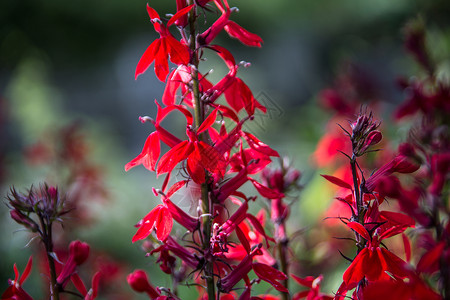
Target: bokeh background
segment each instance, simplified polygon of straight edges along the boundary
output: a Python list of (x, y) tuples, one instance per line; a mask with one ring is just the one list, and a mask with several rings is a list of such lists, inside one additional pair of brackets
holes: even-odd
[[(153, 72), (147, 72), (134, 81), (134, 69), (142, 53), (157, 36), (150, 23), (145, 9), (146, 1), (94, 0), (63, 1), (47, 0), (1, 0), (0, 7), (0, 193), (4, 198), (12, 185), (21, 191), (45, 181), (63, 188), (85, 190), (83, 205), (91, 211), (90, 220), (81, 226), (69, 226), (70, 233), (124, 263), (126, 273), (137, 267), (158, 271), (153, 259), (145, 258), (139, 245), (130, 243), (135, 230), (133, 226), (156, 203), (150, 188), (158, 184), (154, 175), (140, 167), (126, 173), (122, 167), (138, 154), (151, 128), (138, 122), (139, 115), (155, 116), (154, 99), (160, 99), (165, 85), (157, 80)], [(240, 8), (231, 18), (247, 29), (260, 35), (265, 42), (262, 48), (248, 48), (225, 35), (218, 36), (217, 43), (231, 50), (237, 60), (251, 62), (250, 68), (240, 70), (240, 75), (251, 88), (255, 96), (269, 108), (269, 113), (256, 120), (251, 130), (283, 155), (290, 157), (293, 165), (303, 172), (301, 201), (293, 208), (296, 215), (294, 229), (308, 231), (319, 223), (334, 194), (317, 175), (326, 171), (318, 169), (313, 162), (312, 155), (320, 138), (327, 130), (326, 124), (332, 114), (321, 107), (317, 98), (321, 90), (334, 84), (337, 77), (350, 69), (368, 79), (368, 88), (381, 100), (381, 104), (388, 113), (403, 98), (402, 92), (396, 85), (396, 77), (417, 74), (418, 67), (404, 51), (402, 29), (410, 19), (421, 18), (425, 22), (434, 57), (441, 62), (439, 69), (441, 76), (448, 76), (450, 67), (450, 2), (445, 0), (425, 1), (397, 0), (360, 1), (356, 0), (316, 0), (290, 1), (230, 0), (230, 5)], [(10, 220), (6, 204), (0, 206), (0, 291), (7, 287), (7, 279), (13, 277), (12, 266), (16, 261), (22, 270), (33, 246), (25, 247), (31, 237)], [(69, 167), (63, 165), (64, 158), (57, 159), (48, 153), (61, 150), (64, 138), (71, 135), (70, 148), (82, 157), (92, 173), (74, 188)], [(149, 4), (162, 14), (174, 11), (174, 1), (153, 1)], [(340, 275), (330, 275), (325, 284), (324, 291), (336, 290)], [(391, 138), (401, 140), (405, 133), (401, 126), (391, 130), (386, 126)], [(30, 283), (39, 295), (40, 276), (35, 273)], [(219, 64), (211, 75), (213, 79), (223, 73), (225, 66)], [(151, 280), (163, 286), (167, 280), (155, 274)], [(389, 125), (390, 115), (378, 116)], [(303, 277), (311, 270), (305, 267)]]

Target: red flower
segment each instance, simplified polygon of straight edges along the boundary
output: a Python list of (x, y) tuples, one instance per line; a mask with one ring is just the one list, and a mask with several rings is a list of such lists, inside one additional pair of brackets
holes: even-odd
[(64, 266), (57, 279), (58, 284), (60, 284), (64, 287), (67, 284), (68, 280), (75, 272), (76, 267), (84, 263), (87, 259), (89, 255), (90, 248), (88, 244), (77, 240), (78, 241), (72, 241), (69, 246), (69, 257)]
[(227, 0), (224, 0), (225, 8), (221, 3), (221, 1), (214, 1), (216, 5), (222, 13), (221, 17), (219, 17), (213, 25), (200, 35), (198, 39), (201, 45), (209, 45), (214, 39), (223, 29), (232, 37), (237, 39), (247, 46), (261, 47), (262, 39), (257, 35), (246, 30), (236, 23), (229, 20), (230, 15), (232, 10), (229, 6)]
[(22, 287), (22, 285), (29, 275), (31, 271), (32, 265), (32, 257), (30, 256), (26, 266), (23, 273), (21, 277), (16, 265), (15, 263), (14, 266), (15, 280), (8, 280), (9, 287), (5, 291), (2, 295), (1, 299), (22, 300), (32, 300), (32, 297), (27, 293), (25, 291)]
[(132, 240), (133, 243), (137, 241), (146, 238), (154, 229), (156, 232), (158, 240), (164, 241), (169, 235), (173, 225), (173, 219), (171, 214), (167, 207), (161, 204), (155, 207), (152, 211), (139, 222), (139, 228), (133, 237)]
[[(190, 55), (188, 47), (177, 40), (172, 36), (167, 27), (162, 24), (161, 23), (159, 15), (156, 11), (147, 4), (147, 11), (155, 30), (160, 34), (160, 38), (155, 40), (146, 50), (139, 61), (136, 68), (135, 77), (136, 78), (141, 74), (145, 72), (152, 62), (155, 61), (155, 72), (159, 80), (165, 82), (167, 76), (169, 72), (168, 61), (168, 57), (175, 64), (181, 65), (179, 64), (187, 65), (190, 59)], [(178, 20), (179, 20), (189, 12), (192, 7), (192, 5), (180, 10), (168, 21), (167, 26), (174, 24)]]
[(323, 276), (321, 275), (315, 278), (311, 276), (309, 276), (305, 278), (301, 278), (297, 276), (293, 275), (290, 276), (299, 284), (308, 288), (310, 289), (308, 290), (296, 293), (293, 297), (293, 300), (297, 300), (301, 299), (306, 298), (306, 300), (329, 300), (333, 299), (333, 297), (325, 295), (320, 292), (320, 284), (323, 278)]
[(159, 204), (142, 219), (138, 224), (139, 228), (132, 239), (132, 243), (145, 238), (154, 230), (155, 230), (157, 237), (160, 241), (165, 241), (170, 234), (173, 224), (173, 218), (181, 225), (191, 232), (193, 232), (199, 227), (199, 220), (186, 213), (177, 206), (167, 197), (163, 196), (162, 200), (164, 204)]
[(391, 277), (385, 272), (388, 272), (394, 276), (401, 278), (404, 278), (411, 273), (408, 270), (407, 263), (386, 249), (380, 247), (381, 240), (400, 233), (396, 226), (384, 231), (380, 235), (370, 236), (369, 232), (360, 224), (356, 222), (350, 222), (347, 225), (367, 240), (367, 245), (355, 258), (350, 266), (348, 267), (343, 276), (344, 282), (349, 289), (357, 285), (364, 277), (369, 281), (387, 280)]
[(233, 287), (241, 280), (253, 269), (256, 275), (261, 279), (271, 284), (276, 290), (283, 292), (289, 292), (279, 281), (288, 279), (286, 275), (280, 271), (270, 266), (260, 263), (253, 263), (252, 261), (254, 256), (258, 255), (262, 255), (261, 248), (263, 244), (259, 244), (256, 248), (251, 251), (229, 274), (219, 280), (218, 284), (219, 290), (225, 293), (230, 292)]

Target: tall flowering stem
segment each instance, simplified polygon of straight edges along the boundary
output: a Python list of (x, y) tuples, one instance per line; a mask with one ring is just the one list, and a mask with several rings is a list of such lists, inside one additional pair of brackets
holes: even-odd
[[(185, 281), (191, 273), (201, 288), (202, 299), (220, 299), (220, 293), (230, 293), (234, 285), (229, 289), (217, 288), (222, 276), (231, 272), (237, 273), (235, 261), (243, 258), (251, 252), (251, 248), (261, 244), (260, 240), (250, 241), (241, 227), (247, 220), (266, 242), (265, 247), (259, 245), (261, 253), (269, 253), (269, 240), (260, 221), (247, 211), (248, 203), (257, 197), (248, 197), (237, 189), (250, 180), (258, 193), (267, 198), (274, 199), (282, 197), (282, 193), (273, 192), (250, 176), (258, 173), (279, 154), (250, 133), (243, 130), (243, 124), (254, 119), (255, 110), (266, 112), (266, 108), (257, 101), (248, 86), (236, 75), (241, 65), (249, 67), (249, 63), (236, 63), (231, 51), (212, 43), (220, 32), (225, 31), (232, 37), (249, 46), (261, 47), (262, 39), (229, 19), (231, 14), (237, 10), (230, 7), (227, 0), (201, 0), (193, 1), (179, 0), (177, 4), (177, 12), (165, 23), (154, 9), (147, 5), (147, 12), (155, 29), (161, 37), (151, 43), (136, 66), (136, 77), (146, 71), (154, 61), (156, 77), (166, 84), (161, 106), (157, 101), (157, 118), (142, 117), (140, 121), (152, 123), (155, 129), (148, 137), (141, 153), (124, 167), (126, 171), (140, 164), (159, 175), (167, 174), (161, 189), (155, 190), (155, 196), (162, 196), (162, 203), (153, 208), (137, 225), (138, 229), (131, 242), (144, 239), (154, 231), (158, 242), (155, 249), (150, 250), (150, 254), (159, 253), (160, 268), (177, 282)], [(228, 68), (228, 73), (214, 85), (199, 71), (200, 57), (205, 51), (220, 57)], [(180, 113), (186, 118), (185, 137), (181, 139), (164, 128), (160, 123), (172, 112)], [(268, 281), (279, 291), (287, 291), (280, 283), (269, 276), (274, 271), (268, 264), (255, 264), (255, 272), (260, 279)], [(197, 15), (201, 9), (205, 14), (214, 6), (221, 15), (206, 29), (200, 29)], [(188, 251), (180, 251), (173, 247), (182, 241), (171, 233), (174, 220), (189, 231), (182, 240), (190, 246)], [(193, 205), (190, 213), (186, 213), (169, 199), (177, 192), (184, 195)], [(169, 185), (171, 175), (178, 165), (182, 171), (185, 179)], [(251, 285), (258, 281), (250, 281), (245, 277), (235, 277), (237, 283), (243, 279), (245, 286), (245, 295), (251, 295)], [(178, 41), (167, 28), (175, 24), (182, 35)], [(161, 156), (161, 142), (169, 146), (170, 150)], [(178, 66), (169, 74), (168, 59)], [(278, 280), (287, 280), (286, 276), (276, 272)], [(161, 288), (167, 295), (173, 295), (173, 291)], [(190, 272), (174, 270), (185, 270), (190, 268), (194, 269)], [(176, 268), (179, 259), (182, 268)], [(226, 216), (233, 214), (228, 220)]]
[[(195, 8), (190, 11), (188, 17), (189, 21), (190, 33), (189, 44), (192, 55), (191, 60), (192, 68), (191, 72), (192, 84), (192, 94), (194, 101), (194, 120), (196, 128), (199, 128), (204, 119), (204, 103), (200, 100), (199, 77), (198, 71), (199, 67), (199, 60), (197, 46), (197, 9)], [(205, 172), (205, 182), (201, 184), (201, 203), (202, 205), (201, 209), (203, 216), (202, 228), (203, 240), (203, 251), (208, 253), (211, 246), (210, 244), (211, 234), (211, 205), (209, 195), (208, 181), (209, 181), (207, 172)], [(209, 300), (215, 300), (215, 289), (213, 273), (213, 266), (212, 262), (208, 261), (206, 263), (204, 275), (207, 283), (207, 292)], [(200, 141), (204, 141), (204, 134), (200, 133), (198, 137)], [(193, 5), (195, 1), (189, 0), (189, 5)]]

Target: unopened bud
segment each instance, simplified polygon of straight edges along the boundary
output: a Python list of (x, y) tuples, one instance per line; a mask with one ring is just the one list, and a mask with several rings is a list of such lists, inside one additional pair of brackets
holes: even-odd
[(77, 240), (72, 242), (71, 243), (69, 247), (70, 255), (72, 255), (75, 263), (76, 265), (80, 265), (86, 261), (89, 255), (90, 248), (88, 244)]
[(36, 232), (38, 228), (38, 225), (31, 219), (19, 211), (15, 209), (10, 211), (11, 218), (18, 223), (24, 226), (33, 232)]

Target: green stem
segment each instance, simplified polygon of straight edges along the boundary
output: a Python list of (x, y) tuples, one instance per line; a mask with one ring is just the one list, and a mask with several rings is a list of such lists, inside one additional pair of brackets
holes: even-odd
[[(202, 222), (203, 248), (205, 256), (205, 261), (204, 276), (206, 281), (206, 285), (208, 297), (208, 300), (215, 300), (215, 286), (213, 274), (213, 263), (210, 259), (211, 219), (211, 206), (209, 194), (208, 175), (205, 175), (205, 182), (201, 186), (201, 193), (202, 213), (204, 216)], [(199, 61), (196, 42), (196, 28), (197, 16), (195, 8), (189, 13), (190, 43), (190, 48), (192, 56), (191, 62), (192, 66), (191, 70), (192, 86), (192, 93), (194, 100), (194, 116), (195, 126), (198, 128), (202, 123), (204, 119), (204, 108), (200, 98), (199, 85), (199, 75), (198, 73)], [(200, 141), (204, 140), (204, 135), (202, 134), (198, 137)], [(189, 5), (193, 4), (194, 0), (189, 0)]]
[(52, 222), (47, 219), (48, 222), (45, 222), (43, 218), (40, 215), (39, 218), (41, 225), (43, 234), (42, 238), (44, 243), (48, 261), (50, 274), (50, 296), (52, 300), (59, 300), (59, 287), (57, 283), (57, 279), (55, 265), (54, 260), (51, 254), (53, 252), (52, 229)]
[[(364, 221), (365, 209), (363, 202), (362, 196), (363, 194), (364, 193), (360, 192), (360, 187), (358, 183), (358, 179), (356, 163), (356, 157), (353, 153), (353, 155), (350, 161), (351, 168), (353, 180), (355, 199), (357, 205), (356, 212), (356, 221), (362, 225), (364, 225)], [(355, 233), (355, 238), (356, 236), (358, 250), (357, 253), (359, 253), (365, 246), (365, 240), (357, 233)]]
[[(286, 255), (289, 242), (287, 238), (282, 239), (284, 240), (278, 241), (278, 248), (280, 264), (281, 271), (289, 277), (288, 272), (287, 255)], [(281, 294), (282, 300), (288, 300), (289, 298), (289, 293), (286, 293), (282, 292)], [(288, 279), (283, 281), (283, 284), (285, 288), (289, 289), (288, 286)]]

